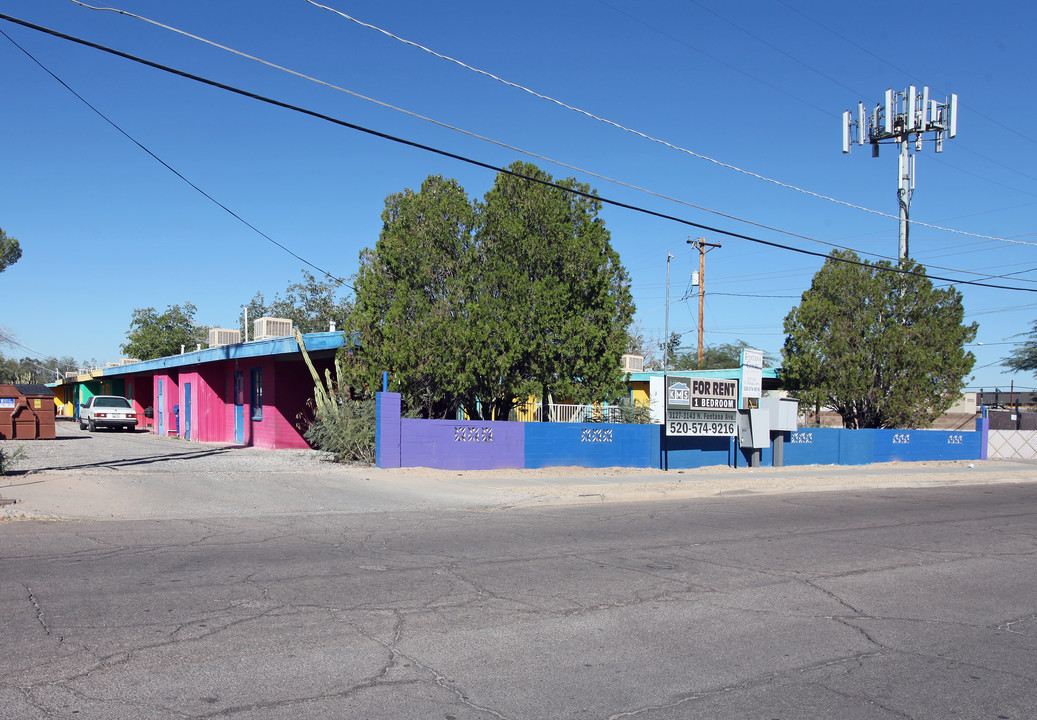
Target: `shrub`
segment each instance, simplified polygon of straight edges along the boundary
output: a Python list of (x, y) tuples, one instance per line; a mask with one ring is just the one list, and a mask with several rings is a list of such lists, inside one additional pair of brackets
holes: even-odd
[(21, 446), (11, 452), (7, 451), (3, 448), (0, 448), (0, 475), (5, 475), (20, 460), (26, 457), (23, 446)]
[(315, 407), (313, 420), (309, 424), (304, 434), (305, 439), (315, 448), (332, 454), (338, 462), (356, 461), (370, 463), (375, 460), (375, 400), (353, 400), (334, 392), (330, 399), (332, 403)]

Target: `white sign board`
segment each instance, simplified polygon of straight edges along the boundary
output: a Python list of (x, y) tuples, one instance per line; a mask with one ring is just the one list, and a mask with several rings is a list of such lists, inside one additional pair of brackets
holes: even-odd
[(667, 377), (666, 434), (670, 436), (732, 436), (736, 434), (736, 416), (738, 383), (734, 380), (686, 377)]
[(751, 349), (743, 349), (741, 370), (742, 378), (742, 398), (760, 398), (762, 394), (763, 351)]

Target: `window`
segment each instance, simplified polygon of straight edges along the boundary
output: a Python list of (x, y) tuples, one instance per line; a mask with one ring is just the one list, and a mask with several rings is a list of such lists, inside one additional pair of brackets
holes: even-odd
[(263, 415), (262, 398), (262, 368), (253, 368), (251, 371), (251, 394), (250, 398), (251, 412), (251, 420), (262, 420)]

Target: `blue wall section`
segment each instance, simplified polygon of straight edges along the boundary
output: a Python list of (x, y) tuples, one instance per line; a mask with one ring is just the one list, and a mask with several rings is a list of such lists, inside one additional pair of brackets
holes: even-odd
[(981, 459), (985, 433), (980, 431), (894, 430), (877, 430), (873, 429), (851, 430), (831, 428), (801, 428), (790, 435), (784, 446), (784, 465), (820, 464), (857, 465), (879, 462), (976, 459)]
[(982, 457), (983, 433), (974, 431), (896, 430), (873, 430), (874, 436), (873, 462), (884, 462), (896, 460), (911, 461), (977, 459)]
[[(663, 425), (481, 422), (405, 420), (400, 417), (400, 395), (395, 393), (376, 394), (376, 462), (379, 467), (421, 466), (458, 469), (535, 468), (561, 466), (687, 469), (719, 465), (744, 467), (749, 464), (746, 455), (731, 437), (667, 437)], [(981, 423), (976, 431), (894, 430), (850, 430), (838, 428), (802, 428), (784, 435), (784, 465), (859, 465), (878, 462), (982, 459), (986, 449), (986, 427)], [(761, 466), (773, 465), (773, 449), (767, 448), (761, 453)]]
[(840, 450), (839, 436), (845, 431), (832, 428), (801, 428), (796, 431), (789, 433), (783, 448), (783, 461), (785, 465), (804, 465), (813, 464), (826, 465), (839, 463)]
[(529, 468), (556, 466), (609, 467), (658, 467), (658, 458), (652, 454), (652, 434), (659, 435), (661, 425), (615, 424), (525, 423), (525, 466)]
[[(728, 466), (732, 465), (734, 445), (731, 437), (663, 437), (664, 459), (666, 469), (686, 469), (719, 465)], [(655, 426), (662, 432), (662, 426)]]

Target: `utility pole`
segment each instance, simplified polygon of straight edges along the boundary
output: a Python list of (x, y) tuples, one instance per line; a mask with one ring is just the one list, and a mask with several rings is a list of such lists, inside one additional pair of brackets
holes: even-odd
[(702, 237), (695, 241), (688, 240), (687, 243), (698, 249), (700, 257), (699, 262), (698, 284), (699, 290), (698, 329), (698, 364), (700, 368), (703, 362), (704, 354), (704, 288), (705, 266), (705, 256), (707, 249), (720, 248), (722, 244), (716, 243), (708, 243)]
[(885, 91), (884, 102), (876, 105), (868, 118), (863, 103), (858, 103), (857, 119), (853, 120), (851, 111), (844, 111), (842, 119), (842, 151), (849, 154), (852, 142), (862, 146), (867, 142), (872, 145), (872, 157), (878, 157), (880, 144), (897, 144), (899, 151), (898, 169), (899, 239), (898, 257), (901, 261), (909, 257), (909, 208), (914, 189), (915, 157), (910, 152), (909, 145), (913, 136), (916, 153), (921, 151), (926, 132), (934, 132), (935, 153), (942, 152), (944, 137), (951, 138), (956, 136), (957, 114), (957, 95), (953, 94), (942, 104), (930, 98), (930, 89), (925, 86), (919, 94), (917, 86), (912, 85), (903, 92)]
[(675, 255), (667, 253), (667, 259), (665, 313), (664, 330), (663, 355), (663, 362), (664, 384), (668, 368), (669, 340), (669, 317), (670, 283), (670, 264)]

